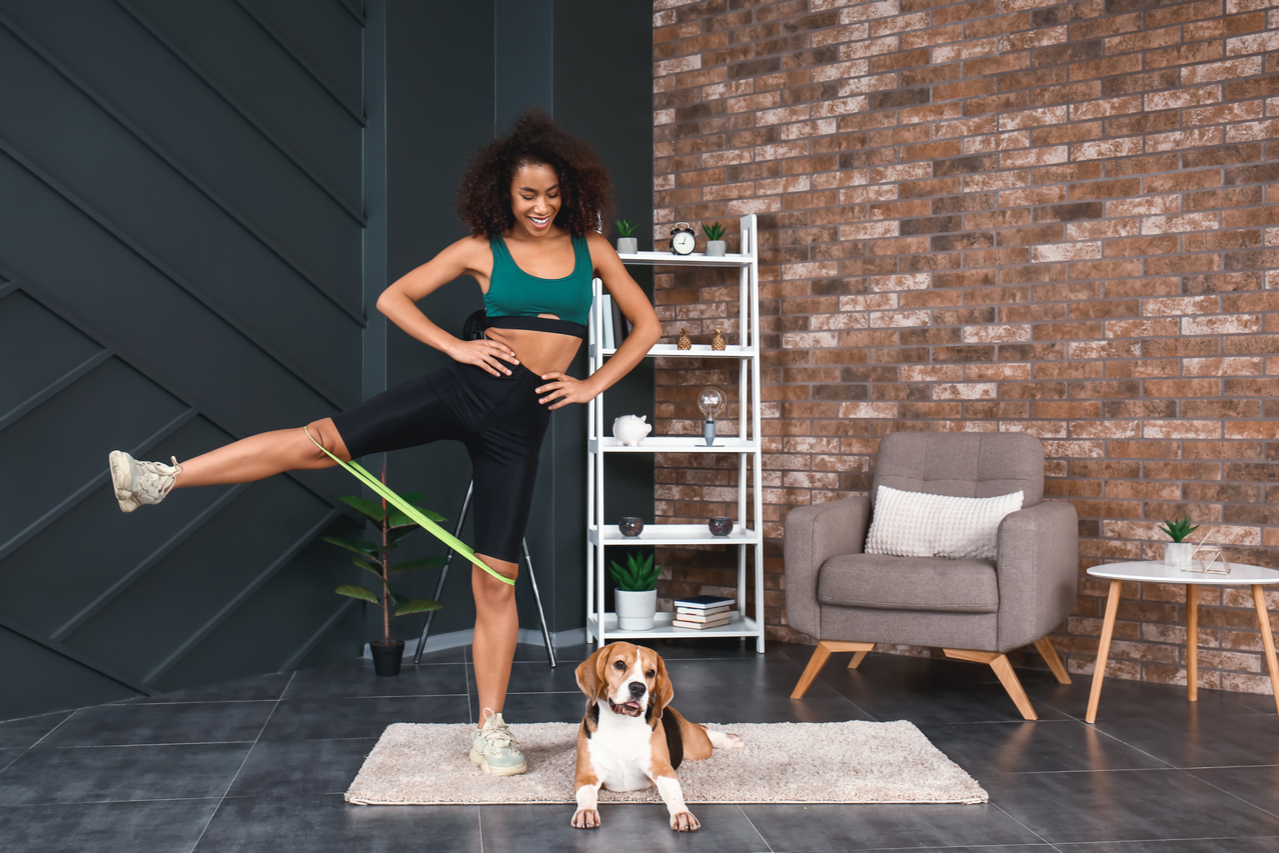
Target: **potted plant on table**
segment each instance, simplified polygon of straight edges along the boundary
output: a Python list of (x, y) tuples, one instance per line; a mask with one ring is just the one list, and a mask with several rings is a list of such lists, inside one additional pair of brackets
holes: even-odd
[(708, 238), (705, 249), (705, 255), (719, 257), (726, 255), (726, 243), (723, 239), (726, 230), (717, 222), (708, 225), (704, 224), (703, 229)]
[(633, 236), (636, 230), (636, 226), (629, 220), (619, 220), (615, 222), (615, 227), (619, 235), (617, 243), (617, 250), (619, 254), (635, 254), (638, 250), (638, 243), (637, 238)]
[(615, 603), (619, 630), (638, 631), (652, 630), (654, 624), (656, 605), (656, 582), (664, 568), (661, 564), (655, 565), (652, 553), (642, 557), (637, 553), (628, 555), (626, 568), (622, 567), (615, 561), (610, 561), (609, 570), (616, 584)]
[(1164, 544), (1164, 561), (1166, 565), (1182, 568), (1190, 566), (1197, 546), (1193, 543), (1184, 541), (1193, 531), (1197, 530), (1199, 525), (1192, 525), (1189, 517), (1185, 517), (1176, 521), (1168, 521), (1159, 526), (1160, 530), (1170, 537), (1172, 541)]
[[(338, 587), (335, 592), (344, 596), (377, 604), (382, 608), (383, 624), (383, 641), (369, 643), (376, 674), (380, 676), (393, 676), (399, 673), (405, 642), (391, 639), (390, 624), (393, 617), (436, 610), (442, 606), (439, 602), (428, 599), (410, 599), (390, 589), (390, 575), (446, 564), (443, 557), (430, 557), (392, 564), (389, 555), (406, 537), (421, 528), (404, 513), (393, 507), (389, 509), (385, 500), (377, 501), (356, 496), (347, 496), (340, 499), (371, 520), (380, 530), (381, 544), (361, 539), (325, 536), (323, 540), (355, 553), (350, 562), (377, 577), (382, 587), (381, 597), (362, 585), (346, 585)], [(417, 493), (406, 493), (403, 497), (411, 505), (420, 509), (429, 518), (437, 523), (446, 519), (438, 514), (419, 507), (424, 495)]]

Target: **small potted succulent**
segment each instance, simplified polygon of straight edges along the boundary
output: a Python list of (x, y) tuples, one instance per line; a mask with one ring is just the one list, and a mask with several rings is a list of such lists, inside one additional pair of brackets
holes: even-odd
[(708, 238), (705, 249), (705, 255), (719, 257), (726, 255), (726, 243), (723, 239), (726, 230), (717, 222), (708, 225), (704, 224), (703, 229)]
[(617, 250), (619, 254), (635, 254), (638, 250), (638, 243), (637, 238), (633, 236), (636, 230), (636, 226), (629, 220), (619, 220), (614, 223), (619, 236), (617, 242)]
[(1166, 565), (1181, 568), (1190, 566), (1197, 546), (1193, 543), (1184, 541), (1193, 531), (1197, 530), (1199, 525), (1193, 525), (1187, 516), (1179, 520), (1166, 522), (1159, 526), (1159, 530), (1169, 536), (1172, 541), (1164, 544), (1164, 561)]
[(655, 565), (652, 553), (642, 557), (637, 553), (628, 555), (626, 568), (622, 567), (615, 561), (610, 561), (609, 570), (616, 584), (615, 603), (619, 630), (638, 631), (652, 630), (654, 624), (657, 597), (656, 582), (664, 568), (661, 564)]
[[(383, 641), (369, 643), (376, 674), (380, 676), (393, 676), (399, 673), (404, 647), (404, 641), (392, 640), (390, 626), (393, 617), (436, 610), (442, 606), (439, 602), (428, 599), (411, 599), (392, 591), (389, 584), (392, 575), (445, 564), (443, 557), (430, 557), (392, 564), (388, 555), (405, 538), (420, 527), (404, 513), (393, 507), (388, 511), (386, 500), (378, 501), (355, 496), (347, 496), (340, 499), (371, 520), (380, 530), (381, 544), (361, 539), (325, 536), (323, 540), (355, 553), (350, 562), (378, 578), (382, 588), (380, 596), (368, 588), (358, 585), (343, 585), (334, 590), (337, 594), (380, 605), (383, 618)], [(417, 508), (425, 496), (417, 493), (407, 493), (402, 497)], [(445, 519), (430, 510), (421, 509), (426, 516), (437, 523)]]

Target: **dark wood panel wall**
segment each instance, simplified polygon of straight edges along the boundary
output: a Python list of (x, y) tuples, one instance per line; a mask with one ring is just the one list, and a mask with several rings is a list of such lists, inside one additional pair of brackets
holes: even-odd
[(345, 486), (333, 473), (276, 477), (255, 485), (198, 490), (129, 516), (118, 512), (106, 473), (106, 453), (118, 447), (143, 458), (186, 458), (246, 434), (306, 422), (361, 400), (365, 308), (365, 43), (365, 11), (333, 0), (305, 4), (283, 0), (119, 0), (67, 0), (37, 4), (6, 0), (0, 14), (0, 478), (26, 484), (0, 500), (0, 718), (99, 702), (359, 653), (361, 614), (330, 591), (352, 571), (316, 537), (344, 521), (333, 497)]
[[(21, 486), (0, 492), (0, 720), (357, 655), (372, 631), (359, 607), (331, 593), (359, 573), (319, 535), (356, 528), (336, 499), (357, 489), (341, 471), (288, 475), (251, 485), (188, 491), (160, 506), (123, 516), (112, 499), (105, 454), (122, 448), (141, 458), (187, 458), (238, 437), (321, 418), (442, 363), (443, 357), (388, 327), (372, 307), (381, 288), (463, 234), (452, 198), (466, 156), (530, 102), (539, 102), (596, 144), (647, 215), (650, 192), (650, 17), (646, 8), (598, 11), (581, 2), (450, 4), (395, 0), (63, 0), (47, 3), (0, 0), (0, 481)], [(529, 537), (555, 631), (582, 625), (582, 418), (563, 415), (543, 457), (537, 534)], [(454, 446), (394, 453), (388, 465), (393, 486), (429, 492), (433, 508), (452, 516), (466, 487), (470, 468)], [(480, 302), (474, 283), (458, 281), (423, 305), (442, 326), (457, 326)], [(466, 571), (455, 571), (435, 632), (465, 629), (473, 619)], [(584, 59), (626, 81), (630, 97), (599, 102), (599, 83), (580, 78)], [(638, 115), (640, 134), (617, 134), (620, 103)], [(626, 26), (636, 38), (624, 62), (609, 31)], [(522, 626), (536, 627), (526, 588), (521, 590)], [(406, 592), (429, 592), (435, 578), (423, 575)], [(421, 623), (405, 621), (399, 633), (415, 637)]]

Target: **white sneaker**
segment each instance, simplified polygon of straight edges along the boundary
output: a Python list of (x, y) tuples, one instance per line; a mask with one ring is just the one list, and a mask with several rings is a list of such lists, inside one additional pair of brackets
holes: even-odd
[(132, 512), (142, 504), (156, 504), (163, 500), (176, 483), (176, 475), (182, 471), (175, 458), (171, 456), (172, 466), (157, 462), (138, 461), (125, 451), (112, 451), (109, 455), (109, 466), (116, 497), (123, 512)]
[(481, 770), (487, 774), (495, 776), (506, 776), (522, 774), (527, 771), (527, 764), (523, 755), (516, 747), (516, 740), (503, 720), (501, 713), (492, 713), (486, 721), (484, 727), (473, 732), (473, 743), (470, 755), (471, 761), (479, 765)]

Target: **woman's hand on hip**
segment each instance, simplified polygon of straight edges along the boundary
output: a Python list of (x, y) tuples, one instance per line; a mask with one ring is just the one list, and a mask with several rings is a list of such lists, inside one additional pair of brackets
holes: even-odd
[(457, 362), (479, 366), (494, 376), (511, 375), (511, 371), (502, 361), (515, 365), (519, 364), (516, 354), (508, 345), (486, 338), (472, 341), (460, 341), (449, 349), (448, 355)]
[(550, 372), (541, 375), (541, 379), (547, 382), (535, 389), (535, 393), (546, 396), (539, 398), (539, 403), (544, 404), (551, 403), (548, 410), (555, 410), (571, 403), (587, 403), (599, 394), (590, 383), (560, 372)]

